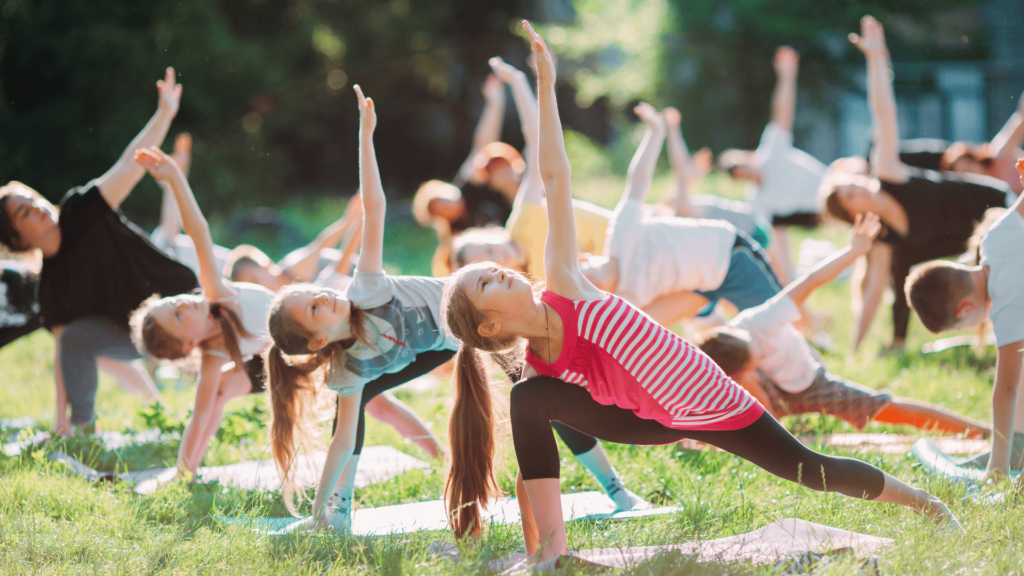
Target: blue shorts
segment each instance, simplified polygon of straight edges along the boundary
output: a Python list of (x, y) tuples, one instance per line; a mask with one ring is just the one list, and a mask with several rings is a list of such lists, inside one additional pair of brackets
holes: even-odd
[(697, 291), (696, 293), (709, 299), (709, 303), (699, 312), (697, 316), (707, 316), (711, 314), (719, 299), (725, 298), (741, 311), (761, 304), (780, 292), (783, 287), (772, 270), (763, 248), (743, 232), (737, 231), (736, 241), (733, 248), (728, 271), (721, 285), (717, 289), (706, 291)]

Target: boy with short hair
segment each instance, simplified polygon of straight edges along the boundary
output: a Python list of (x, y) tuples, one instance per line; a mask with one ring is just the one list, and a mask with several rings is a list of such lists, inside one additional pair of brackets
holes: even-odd
[[(985, 323), (986, 313), (992, 321), (998, 349), (995, 384), (993, 390), (993, 428), (992, 449), (988, 459), (987, 474), (999, 479), (1007, 474), (1011, 463), (1011, 442), (1016, 445), (1024, 429), (1024, 418), (1015, 418), (1022, 397), (1017, 392), (1024, 362), (1024, 239), (1024, 205), (1021, 196), (1006, 213), (990, 227), (980, 243), (980, 265), (966, 266), (954, 262), (938, 261), (921, 266), (908, 279), (905, 288), (909, 302), (929, 330), (936, 333), (947, 330), (976, 326)], [(1024, 183), (1024, 157), (1015, 165)], [(1014, 464), (1021, 466), (1019, 449)]]
[(880, 228), (879, 217), (869, 213), (862, 221), (858, 215), (851, 244), (837, 252), (763, 304), (743, 311), (722, 328), (715, 329), (707, 334), (700, 346), (726, 373), (760, 401), (774, 417), (819, 411), (844, 419), (860, 430), (871, 420), (978, 436), (985, 436), (989, 430), (983, 424), (955, 414), (933, 405), (895, 397), (887, 392), (874, 390), (832, 374), (819, 362), (805, 339), (792, 323), (800, 319), (799, 307), (813, 291), (829, 282), (858, 258), (867, 253)]

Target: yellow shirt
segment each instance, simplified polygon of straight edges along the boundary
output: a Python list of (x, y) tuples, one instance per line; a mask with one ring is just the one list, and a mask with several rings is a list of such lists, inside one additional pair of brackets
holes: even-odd
[[(548, 217), (545, 205), (521, 203), (513, 212), (507, 221), (506, 228), (510, 235), (524, 246), (527, 259), (526, 271), (542, 283), (545, 279), (544, 268), (544, 251), (548, 228)], [(612, 215), (611, 211), (588, 202), (574, 199), (573, 204), (578, 253), (603, 254), (606, 231)]]

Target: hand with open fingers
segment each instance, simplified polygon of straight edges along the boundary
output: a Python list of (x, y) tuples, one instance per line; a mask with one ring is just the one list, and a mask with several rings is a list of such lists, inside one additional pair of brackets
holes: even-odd
[(182, 86), (175, 81), (175, 72), (172, 66), (166, 69), (164, 80), (157, 80), (157, 84), (159, 95), (158, 104), (159, 108), (172, 114), (176, 114), (179, 108), (182, 91)]
[(177, 163), (183, 172), (187, 172), (191, 163), (191, 154), (193, 143), (191, 135), (186, 131), (177, 135), (174, 144), (174, 149), (171, 156)]
[(865, 215), (857, 214), (856, 216), (850, 245), (853, 252), (860, 254), (867, 254), (870, 250), (873, 242), (881, 230), (880, 218), (872, 212), (869, 212)]
[(523, 26), (531, 42), (532, 51), (536, 61), (538, 82), (538, 86), (552, 86), (556, 79), (556, 75), (553, 58), (548, 48), (543, 40), (527, 20), (523, 20)]
[(1019, 158), (1015, 166), (1019, 174), (1022, 184), (1024, 184), (1024, 158)]
[(681, 122), (681, 114), (677, 108), (669, 106), (662, 110), (662, 115), (667, 125), (674, 126), (678, 126)]
[(375, 129), (377, 119), (373, 99), (365, 97), (360, 86), (357, 84), (353, 86), (357, 96), (362, 126), (371, 130)]
[(145, 148), (137, 150), (134, 155), (134, 161), (144, 168), (157, 180), (167, 181), (182, 176), (180, 169), (175, 161), (169, 156), (159, 149), (160, 148), (155, 146), (147, 149)]
[(481, 87), (481, 91), (486, 101), (493, 103), (503, 103), (505, 100), (505, 89), (499, 77), (494, 74), (489, 74), (486, 78)]
[(496, 56), (491, 58), (490, 58), (488, 62), (493, 71), (495, 76), (503, 82), (510, 84), (516, 80), (518, 76), (523, 74), (523, 72), (505, 62), (501, 57)]
[(873, 17), (869, 15), (865, 15), (861, 20), (861, 32), (859, 35), (855, 33), (851, 33), (848, 37), (851, 42), (867, 56), (885, 54), (887, 50), (884, 33), (884, 29), (881, 23)]
[(773, 60), (773, 66), (776, 72), (780, 76), (785, 76), (789, 77), (797, 75), (799, 64), (799, 54), (796, 50), (789, 46), (784, 45), (777, 48)]
[(642, 102), (634, 107), (634, 112), (647, 127), (657, 132), (664, 132), (665, 128), (664, 119), (653, 106), (645, 102)]

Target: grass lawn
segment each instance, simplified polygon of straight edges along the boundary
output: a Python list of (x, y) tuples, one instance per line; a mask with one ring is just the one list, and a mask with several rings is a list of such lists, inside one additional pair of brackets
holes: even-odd
[[(378, 538), (349, 538), (326, 534), (265, 538), (214, 520), (217, 514), (285, 515), (280, 494), (254, 493), (212, 485), (173, 484), (151, 496), (138, 496), (123, 486), (85, 482), (44, 458), (51, 445), (17, 458), (0, 457), (0, 573), (218, 574), (222, 573), (367, 574), (480, 573), (486, 560), (524, 549), (519, 526), (492, 527), (481, 541), (468, 545), (462, 561), (455, 564), (430, 555), (426, 549), (433, 540), (453, 541), (447, 531)], [(885, 574), (1007, 574), (1024, 568), (1024, 506), (1017, 496), (993, 507), (966, 498), (965, 488), (929, 476), (911, 455), (866, 454), (860, 457), (946, 501), (968, 531), (963, 539), (940, 534), (927, 520), (901, 507), (812, 492), (776, 478), (724, 452), (680, 451), (674, 446), (644, 447), (605, 445), (612, 460), (631, 489), (657, 504), (682, 507), (676, 514), (622, 522), (569, 523), (569, 546), (579, 548), (668, 544), (733, 535), (755, 529), (787, 516), (896, 540), (880, 557)], [(824, 355), (831, 371), (869, 386), (943, 405), (987, 422), (995, 351), (979, 356), (964, 347), (925, 357), (915, 352), (932, 337), (914, 320), (905, 354), (878, 355), (891, 324), (887, 307), (860, 353), (850, 353), (851, 316), (847, 281), (838, 281), (812, 296), (810, 308), (826, 319), (836, 349)], [(46, 427), (53, 418), (52, 338), (43, 330), (0, 350), (0, 417), (36, 416)], [(167, 409), (157, 415), (103, 376), (97, 400), (100, 427), (107, 430), (146, 430), (161, 416), (168, 427), (185, 419), (194, 391), (189, 381), (162, 381)], [(266, 456), (264, 398), (251, 396), (228, 405), (229, 425), (214, 441), (204, 464), (224, 464)], [(441, 498), (445, 463), (435, 460), (430, 471), (414, 471), (356, 492), (357, 507), (371, 507)], [(62, 447), (103, 471), (173, 465), (177, 443), (158, 444), (107, 454), (87, 439), (74, 439)], [(386, 260), (394, 272), (428, 274), (434, 239), (410, 222), (388, 222)], [(743, 565), (696, 565), (690, 559), (667, 555), (628, 572), (638, 574), (770, 574), (770, 567)], [(399, 390), (397, 395), (415, 408), (444, 439), (450, 395), (446, 381), (435, 391), (416, 393)], [(308, 222), (309, 234), (342, 212), (337, 202), (322, 201), (311, 206), (291, 205), (285, 213), (297, 222)], [(622, 189), (621, 178), (592, 178), (575, 182), (578, 195), (611, 206)], [(390, 445), (426, 461), (428, 456), (387, 427), (369, 419), (366, 445)], [(600, 489), (563, 446), (562, 493)], [(784, 425), (799, 433), (851, 432), (853, 428), (834, 418), (814, 416), (786, 419)], [(508, 491), (514, 486), (515, 460), (509, 441), (502, 484)], [(826, 227), (814, 235), (844, 243), (846, 230)], [(856, 574), (859, 563), (833, 564), (827, 574)], [(909, 429), (871, 424), (868, 432), (916, 433)], [(662, 176), (655, 185), (655, 195), (667, 190), (670, 182)], [(803, 235), (792, 241), (795, 252)]]

